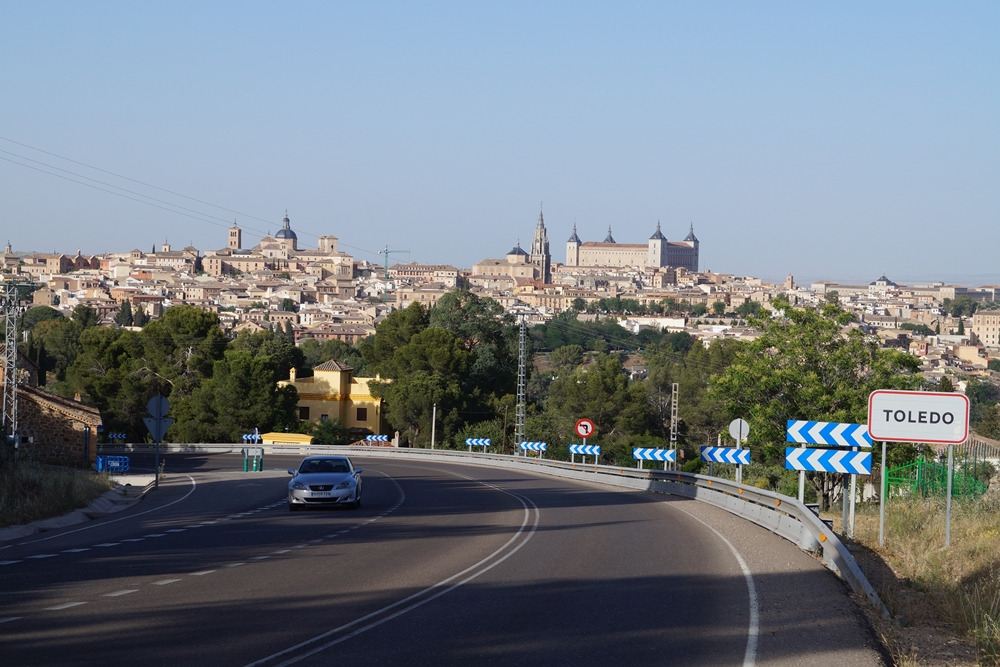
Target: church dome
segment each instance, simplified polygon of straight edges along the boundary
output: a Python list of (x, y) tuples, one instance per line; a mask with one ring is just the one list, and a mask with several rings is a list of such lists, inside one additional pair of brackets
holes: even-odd
[(286, 211), (286, 215), (283, 220), (283, 226), (275, 235), (275, 239), (282, 239), (297, 240), (297, 235), (290, 227), (290, 221)]

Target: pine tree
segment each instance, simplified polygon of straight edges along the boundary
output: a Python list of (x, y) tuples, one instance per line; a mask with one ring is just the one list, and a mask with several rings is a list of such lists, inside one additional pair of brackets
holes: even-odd
[(964, 319), (959, 317), (959, 321), (957, 333), (959, 335), (964, 335), (965, 333), (964, 323)]

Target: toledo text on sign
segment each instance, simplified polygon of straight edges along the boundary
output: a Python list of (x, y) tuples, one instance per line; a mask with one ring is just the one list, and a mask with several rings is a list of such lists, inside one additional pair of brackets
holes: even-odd
[(869, 403), (868, 431), (872, 440), (942, 444), (962, 444), (969, 436), (969, 400), (965, 395), (958, 393), (879, 390), (870, 394)]

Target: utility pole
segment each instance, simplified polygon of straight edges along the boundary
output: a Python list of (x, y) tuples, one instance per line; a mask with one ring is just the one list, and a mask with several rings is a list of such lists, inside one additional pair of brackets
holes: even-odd
[(383, 304), (386, 300), (386, 296), (388, 291), (388, 285), (389, 279), (388, 275), (389, 261), (389, 256), (392, 254), (409, 254), (410, 251), (404, 250), (390, 250), (386, 245), (384, 250), (380, 250), (379, 254), (383, 255), (384, 261), (384, 277), (385, 287), (382, 297)]
[(672, 383), (671, 408), (670, 438), (671, 448), (675, 453), (675, 458), (673, 463), (675, 471), (679, 463), (677, 456), (678, 409), (679, 393), (679, 383)]
[(525, 316), (522, 312), (519, 316), (519, 358), (517, 384), (517, 400), (515, 416), (515, 455), (520, 454), (520, 443), (525, 440), (525, 426), (526, 422), (525, 409), (526, 365), (527, 356)]
[(18, 432), (17, 397), (17, 335), (18, 321), (22, 311), (20, 304), (20, 293), (18, 288), (27, 285), (19, 283), (9, 282), (4, 285), (0, 294), (0, 312), (4, 320), (3, 375), (2, 423), (3, 440), (13, 443), (16, 457), (19, 445)]

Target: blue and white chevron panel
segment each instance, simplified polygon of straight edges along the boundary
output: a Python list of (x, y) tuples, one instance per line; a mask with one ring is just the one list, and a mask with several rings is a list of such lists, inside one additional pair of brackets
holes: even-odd
[(547, 444), (544, 442), (521, 442), (519, 447), (523, 450), (538, 451), (547, 451)]
[(872, 466), (872, 452), (854, 452), (845, 450), (825, 449), (795, 448), (787, 447), (786, 452), (786, 468), (792, 470), (870, 475)]
[(601, 446), (596, 445), (569, 444), (569, 452), (572, 454), (576, 454), (588, 456), (599, 456), (601, 453)]
[(700, 447), (700, 458), (705, 461), (721, 463), (749, 465), (751, 457), (751, 451), (748, 449), (741, 449), (722, 447), (708, 446)]
[(370, 435), (366, 437), (366, 441), (373, 442), (387, 442), (390, 440), (388, 435)]
[(672, 462), (675, 460), (676, 454), (674, 450), (667, 449), (647, 448), (633, 448), (633, 459), (656, 461), (665, 461)]
[(786, 426), (786, 441), (804, 444), (831, 445), (829, 446), (872, 448), (872, 440), (867, 431), (867, 425), (794, 420), (788, 420)]
[(487, 447), (491, 445), (491, 439), (475, 438), (466, 438), (466, 446), (482, 446)]

